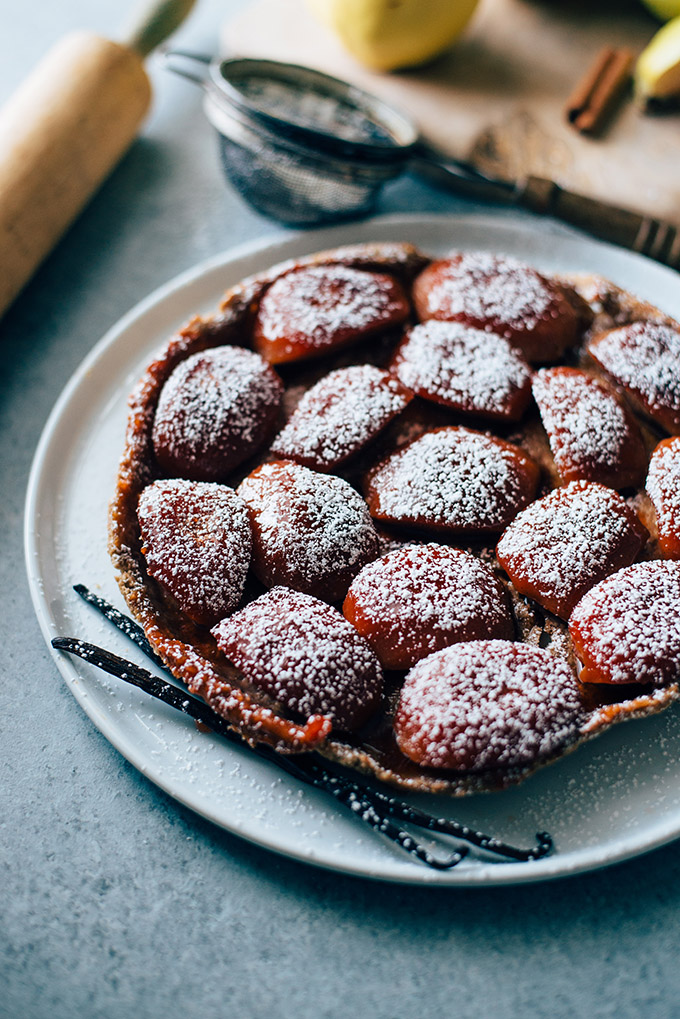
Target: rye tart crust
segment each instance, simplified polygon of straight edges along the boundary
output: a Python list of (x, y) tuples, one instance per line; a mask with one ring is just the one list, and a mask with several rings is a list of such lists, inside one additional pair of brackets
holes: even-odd
[[(280, 705), (252, 687), (221, 653), (208, 628), (194, 624), (148, 574), (137, 515), (138, 500), (145, 487), (164, 476), (157, 465), (152, 438), (155, 412), (163, 386), (175, 368), (192, 355), (224, 345), (250, 348), (260, 300), (275, 281), (300, 268), (338, 266), (384, 274), (396, 279), (410, 296), (413, 281), (433, 260), (408, 243), (376, 243), (339, 248), (281, 264), (245, 280), (227, 292), (215, 314), (191, 319), (151, 361), (130, 397), (126, 439), (109, 516), (109, 551), (124, 599), (154, 648), (178, 680), (203, 699), (251, 743), (263, 741), (285, 754), (313, 749), (334, 762), (403, 789), (460, 796), (510, 787), (619, 722), (658, 713), (680, 698), (680, 683), (639, 687), (579, 684), (581, 705), (568, 734), (549, 753), (519, 766), (463, 772), (419, 766), (400, 752), (391, 726), (404, 674), (387, 673), (382, 707), (358, 733), (338, 733), (321, 717), (287, 718)], [(538, 499), (560, 485), (547, 437), (533, 404), (518, 424), (456, 416), (452, 409), (417, 400), (418, 409), (395, 418), (367, 448), (332, 470), (358, 489), (367, 470), (402, 444), (438, 427), (457, 425), (479, 429), (521, 447), (542, 469)], [(553, 277), (576, 304), (584, 326), (581, 341), (558, 363), (585, 368), (596, 378), (602, 375), (585, 350), (588, 339), (607, 330), (641, 321), (679, 326), (660, 311), (603, 279), (590, 274)], [(439, 542), (468, 550), (491, 567), (504, 586), (514, 613), (517, 641), (549, 651), (576, 671), (577, 661), (566, 623), (516, 591), (494, 556), (498, 534), (487, 544), (430, 535), (410, 539)], [(328, 372), (357, 363), (387, 368), (404, 330), (389, 329), (318, 359), (281, 366), (287, 416), (301, 395)], [(626, 501), (652, 532), (638, 560), (662, 559), (654, 529), (654, 513), (643, 487), (623, 493)], [(272, 458), (267, 444), (225, 480), (234, 488), (256, 467)], [(665, 434), (646, 417), (636, 412), (648, 455)], [(384, 553), (408, 543), (408, 536), (378, 525)], [(250, 591), (246, 583), (246, 602), (261, 593), (261, 588)], [(283, 416), (271, 438), (284, 426)]]

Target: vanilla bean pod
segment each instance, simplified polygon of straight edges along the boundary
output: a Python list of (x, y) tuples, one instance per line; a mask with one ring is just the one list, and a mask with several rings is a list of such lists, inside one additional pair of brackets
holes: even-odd
[[(311, 753), (298, 757), (299, 762), (304, 760), (304, 770), (298, 766), (294, 770), (292, 761), (265, 745), (252, 747), (260, 755), (280, 766), (285, 760), (287, 770), (301, 780), (332, 794), (358, 813), (357, 802), (366, 802), (369, 816), (374, 812), (383, 819), (373, 827), (384, 831), (385, 812), (392, 817), (429, 831), (446, 835), (471, 844), (487, 852), (520, 862), (537, 860), (549, 854), (553, 848), (553, 841), (548, 832), (536, 833), (536, 845), (528, 849), (513, 846), (501, 840), (451, 820), (430, 815), (390, 794), (365, 786), (345, 777), (336, 776), (327, 770), (322, 759)], [(93, 594), (82, 583), (74, 586), (75, 591), (126, 635), (158, 665), (170, 672), (153, 650), (140, 626), (101, 597)], [(236, 742), (243, 743), (240, 736), (204, 702), (189, 698), (202, 711), (201, 715), (191, 713), (193, 717)], [(182, 699), (182, 692), (170, 684), (165, 684), (174, 692), (171, 696)], [(407, 843), (410, 838), (408, 833), (396, 829)], [(422, 859), (417, 849), (407, 849)], [(438, 865), (423, 859), (431, 866)], [(172, 704), (182, 710), (181, 704)]]
[[(359, 786), (338, 776), (327, 773), (315, 766), (310, 774), (300, 761), (294, 761), (262, 744), (251, 748), (259, 755), (299, 780), (331, 795), (350, 810), (356, 817), (428, 866), (440, 870), (450, 869), (460, 863), (470, 850), (464, 846), (445, 857), (436, 856), (420, 843), (408, 832), (394, 823), (388, 814), (380, 812)], [(85, 661), (134, 686), (201, 722), (233, 742), (244, 743), (239, 735), (205, 703), (132, 663), (102, 648), (76, 638), (61, 637), (52, 639), (52, 647), (76, 655)]]

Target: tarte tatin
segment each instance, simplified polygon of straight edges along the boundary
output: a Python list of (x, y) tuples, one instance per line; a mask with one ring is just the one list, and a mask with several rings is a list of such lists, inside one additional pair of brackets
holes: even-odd
[(110, 551), (127, 605), (175, 676), (251, 742), (264, 741), (284, 754), (309, 750), (403, 788), (462, 795), (512, 785), (616, 723), (660, 711), (680, 696), (680, 454), (680, 326), (660, 311), (593, 276), (552, 277), (502, 254), (457, 251), (435, 261), (406, 242), (345, 247), (276, 266), (230, 290), (213, 316), (192, 319), (153, 359), (131, 396), (126, 442), (110, 514)]

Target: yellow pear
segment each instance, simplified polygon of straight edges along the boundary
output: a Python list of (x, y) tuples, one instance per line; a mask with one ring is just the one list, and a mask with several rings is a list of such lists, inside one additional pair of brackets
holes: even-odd
[(307, 0), (308, 6), (314, 15), (336, 33), (345, 47), (360, 63), (375, 70), (386, 71), (418, 65), (431, 59), (443, 51), (461, 34), (477, 6), (478, 0)]
[(635, 90), (638, 97), (646, 102), (650, 100), (667, 100), (680, 94), (680, 16), (670, 21), (659, 30), (638, 58), (635, 69)]

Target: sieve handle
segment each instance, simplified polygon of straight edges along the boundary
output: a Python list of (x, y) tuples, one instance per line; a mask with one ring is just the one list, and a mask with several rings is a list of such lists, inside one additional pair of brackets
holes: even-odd
[(602, 240), (613, 243), (647, 256), (672, 268), (680, 269), (680, 230), (669, 222), (626, 209), (564, 189), (552, 180), (531, 176), (518, 183), (514, 196), (516, 204), (538, 213), (552, 216), (584, 230)]
[[(158, 55), (164, 67), (171, 72), (205, 88), (208, 82), (208, 70), (212, 60), (212, 56), (181, 50), (174, 49), (161, 51)], [(203, 73), (197, 73), (176, 61), (187, 61), (191, 67), (196, 64), (203, 69)]]
[(680, 229), (677, 225), (565, 189), (552, 180), (531, 175), (519, 181), (508, 181), (487, 176), (471, 164), (449, 159), (427, 143), (421, 143), (415, 151), (414, 168), (433, 182), (475, 199), (519, 206), (539, 214), (551, 216), (587, 232), (599, 239), (642, 254), (674, 269), (680, 270)]

